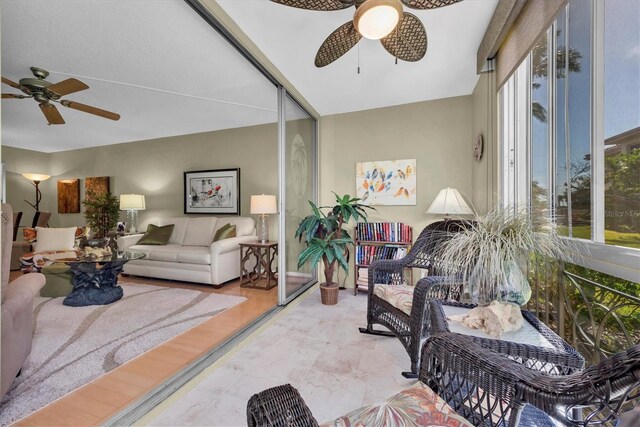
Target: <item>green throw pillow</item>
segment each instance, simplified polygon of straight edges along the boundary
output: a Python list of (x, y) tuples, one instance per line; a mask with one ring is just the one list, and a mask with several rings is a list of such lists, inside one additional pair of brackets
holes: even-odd
[(171, 224), (163, 226), (157, 226), (149, 223), (146, 233), (142, 237), (137, 243), (139, 245), (165, 245), (168, 243), (175, 225)]
[(232, 225), (228, 223), (227, 223), (219, 229), (215, 233), (213, 241), (215, 242), (216, 241), (233, 237), (236, 237), (236, 225)]

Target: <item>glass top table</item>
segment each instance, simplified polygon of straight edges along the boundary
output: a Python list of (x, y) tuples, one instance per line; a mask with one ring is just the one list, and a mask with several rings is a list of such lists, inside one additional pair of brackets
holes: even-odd
[(449, 316), (459, 315), (467, 312), (476, 305), (436, 300), (430, 302), (431, 320), (431, 335), (448, 332), (471, 336), (476, 341), (485, 347), (513, 358), (533, 369), (558, 374), (569, 374), (584, 367), (584, 358), (571, 346), (537, 318), (530, 311), (522, 310), (522, 314), (525, 321), (523, 326), (520, 330), (503, 333), (500, 339), (496, 339), (479, 330), (469, 328), (457, 322), (448, 319)]
[(94, 305), (104, 305), (112, 303), (122, 298), (123, 290), (118, 284), (118, 276), (122, 271), (125, 263), (129, 261), (144, 258), (145, 254), (141, 252), (129, 251), (116, 251), (104, 256), (97, 256), (93, 254), (77, 251), (74, 258), (72, 252), (67, 256), (59, 256), (48, 260), (58, 263), (68, 264), (73, 278), (73, 290), (63, 301), (63, 305), (75, 307)]

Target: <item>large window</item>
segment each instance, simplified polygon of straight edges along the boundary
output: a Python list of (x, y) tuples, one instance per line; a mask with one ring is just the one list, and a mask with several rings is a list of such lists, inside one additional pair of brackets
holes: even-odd
[[(638, 275), (637, 265), (640, 252), (640, 96), (640, 0), (571, 0), (558, 16), (550, 29), (540, 36), (528, 57), (500, 90), (502, 162), (502, 198), (504, 203), (517, 203), (525, 200), (534, 216), (548, 216), (558, 223), (560, 232), (567, 236), (592, 242), (598, 257), (629, 264), (628, 270)], [(529, 185), (520, 185), (525, 176)]]

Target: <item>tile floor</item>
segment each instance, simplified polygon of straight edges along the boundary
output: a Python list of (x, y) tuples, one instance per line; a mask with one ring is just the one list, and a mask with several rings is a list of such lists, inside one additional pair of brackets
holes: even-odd
[(237, 353), (204, 377), (198, 377), (184, 388), (190, 390), (178, 398), (171, 399), (149, 416), (150, 424), (156, 426), (246, 426), (246, 402), (255, 393), (272, 386), (289, 383), (298, 389), (319, 422), (327, 421), (365, 405), (384, 400), (417, 381), (404, 379), (400, 373), (410, 367), (409, 358), (398, 339), (359, 334), (358, 327), (366, 325), (366, 294), (353, 296), (350, 291), (341, 291), (338, 306), (323, 306), (320, 302), (319, 291), (315, 291), (256, 336), (251, 338)]

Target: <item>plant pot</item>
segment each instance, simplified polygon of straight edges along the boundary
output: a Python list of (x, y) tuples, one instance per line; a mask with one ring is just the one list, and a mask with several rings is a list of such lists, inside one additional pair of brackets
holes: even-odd
[(339, 288), (337, 284), (333, 283), (328, 285), (324, 282), (320, 284), (321, 300), (322, 304), (327, 305), (333, 305), (337, 304), (338, 300)]

